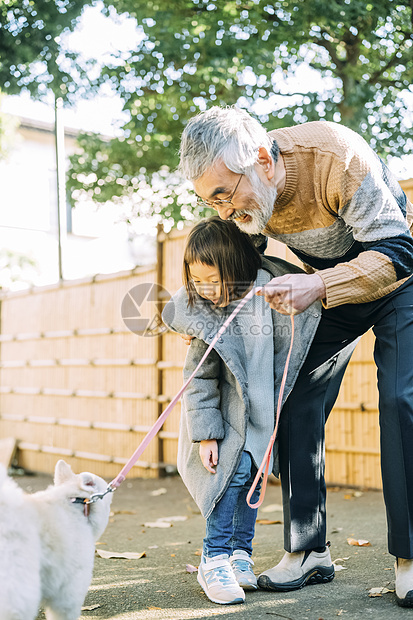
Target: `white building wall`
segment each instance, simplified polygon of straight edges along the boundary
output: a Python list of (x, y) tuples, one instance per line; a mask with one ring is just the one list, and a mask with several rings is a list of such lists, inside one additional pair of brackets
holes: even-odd
[[(57, 192), (54, 129), (53, 124), (21, 118), (20, 127), (16, 130), (15, 140), (5, 160), (0, 161), (0, 249), (21, 253), (35, 261), (38, 270), (28, 273), (36, 286), (58, 281)], [(137, 261), (130, 243), (126, 224), (118, 221), (121, 215), (116, 205), (103, 205), (98, 208), (91, 201), (73, 209), (71, 213), (72, 233), (68, 235), (63, 250), (63, 274), (65, 279), (79, 278), (100, 273), (107, 273), (133, 268)], [(154, 240), (148, 239), (142, 243), (142, 262), (154, 259)], [(65, 135), (65, 149), (66, 157), (74, 152), (76, 131), (67, 131)], [(11, 283), (4, 272), (0, 284), (12, 288), (22, 288), (24, 284)]]

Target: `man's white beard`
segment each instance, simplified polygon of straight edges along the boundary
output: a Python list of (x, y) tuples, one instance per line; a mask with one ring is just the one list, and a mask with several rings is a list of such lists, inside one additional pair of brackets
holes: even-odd
[[(258, 234), (262, 232), (273, 214), (274, 206), (277, 196), (277, 191), (275, 187), (265, 185), (261, 180), (254, 169), (249, 177), (253, 193), (251, 201), (254, 205), (254, 209), (244, 209), (236, 210), (228, 219), (234, 221), (241, 231), (248, 234)], [(249, 215), (252, 220), (247, 222), (239, 221), (235, 219), (244, 215)]]

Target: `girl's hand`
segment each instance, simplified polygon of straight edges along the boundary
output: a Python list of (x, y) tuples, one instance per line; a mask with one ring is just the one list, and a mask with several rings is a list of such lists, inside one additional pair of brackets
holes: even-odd
[(184, 334), (179, 334), (179, 335), (184, 341), (186, 345), (190, 345), (192, 340), (194, 337), (195, 336), (191, 336)]
[(200, 442), (199, 452), (201, 460), (203, 465), (210, 473), (214, 474), (217, 472), (212, 468), (217, 465), (218, 461), (218, 445), (216, 440), (204, 440)]

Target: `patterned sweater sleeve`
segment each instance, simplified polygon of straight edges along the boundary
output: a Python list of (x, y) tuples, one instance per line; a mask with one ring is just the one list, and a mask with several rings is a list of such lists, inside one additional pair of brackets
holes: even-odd
[(362, 303), (377, 298), (396, 288), (399, 282), (413, 274), (413, 240), (410, 230), (413, 208), (399, 185), (386, 166), (372, 150), (362, 149), (355, 149), (347, 159), (334, 162), (326, 179), (328, 204), (351, 229), (355, 241), (361, 245), (362, 251), (354, 258), (346, 262), (340, 262), (335, 266), (318, 272), (325, 284), (326, 291), (325, 307), (332, 307), (347, 303)]

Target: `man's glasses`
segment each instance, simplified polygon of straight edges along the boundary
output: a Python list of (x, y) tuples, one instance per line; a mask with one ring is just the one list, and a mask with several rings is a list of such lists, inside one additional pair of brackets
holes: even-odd
[(232, 201), (244, 173), (241, 173), (238, 181), (233, 191), (228, 198), (220, 200), (213, 200), (203, 199), (198, 196), (197, 199), (197, 205), (204, 207), (208, 207), (213, 208), (217, 210), (219, 207), (231, 205), (233, 204)]

